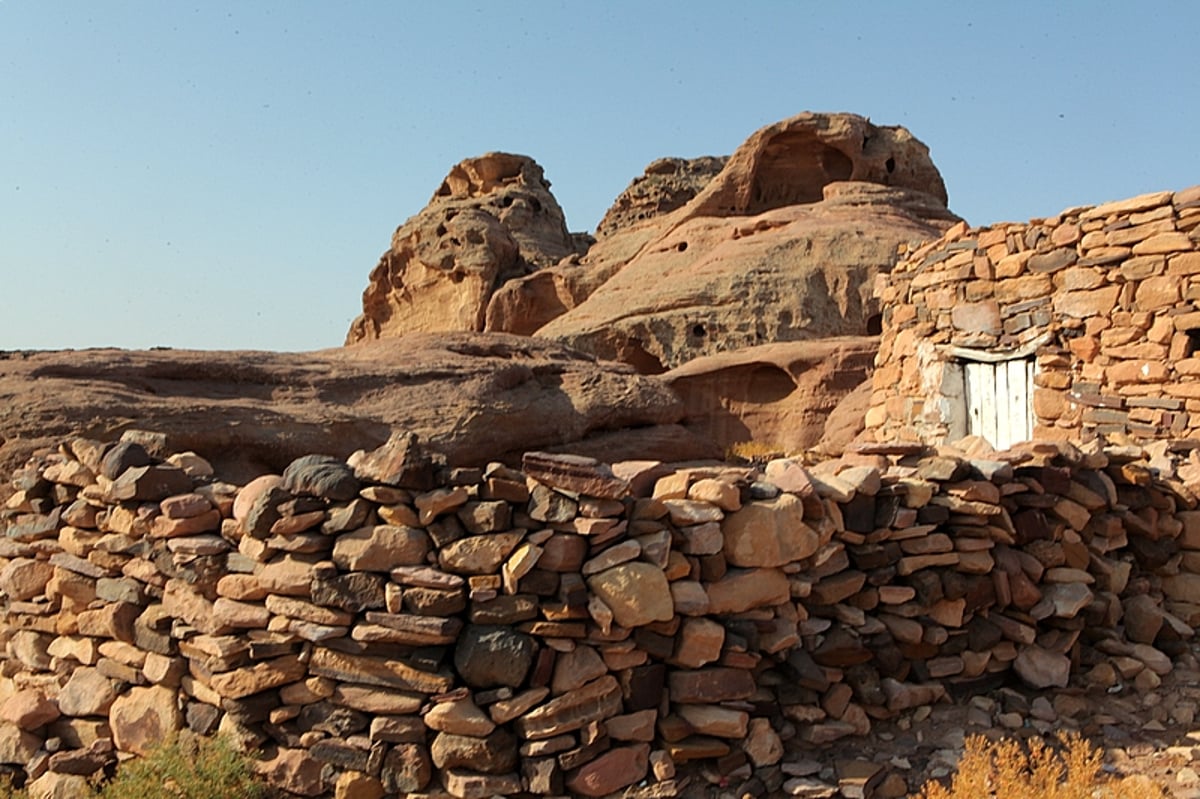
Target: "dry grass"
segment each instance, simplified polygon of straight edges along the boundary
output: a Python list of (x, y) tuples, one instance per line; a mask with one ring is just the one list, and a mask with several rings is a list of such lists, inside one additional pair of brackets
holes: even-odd
[(112, 780), (102, 786), (97, 796), (101, 799), (224, 799), (230, 798), (255, 799), (265, 795), (265, 786), (255, 776), (250, 758), (236, 750), (226, 739), (219, 737), (179, 736), (171, 739), (154, 749), (147, 757), (130, 760), (121, 765)]
[(785, 453), (782, 448), (768, 442), (749, 440), (730, 444), (725, 451), (726, 460), (731, 462), (764, 463), (774, 458), (783, 457)]
[[(202, 738), (198, 736), (175, 736), (156, 748), (145, 758), (135, 758), (120, 765), (112, 779), (73, 799), (235, 799), (260, 799), (268, 795), (266, 785), (255, 777), (251, 759), (237, 751), (223, 738)], [(0, 799), (29, 799), (28, 791), (13, 787), (11, 777), (0, 777)]]
[(922, 788), (916, 799), (1079, 799), (1162, 799), (1166, 793), (1146, 779), (1116, 779), (1101, 774), (1102, 753), (1076, 733), (1068, 733), (1060, 738), (1063, 750), (1057, 751), (1039, 738), (1032, 739), (1026, 747), (1011, 738), (992, 743), (982, 736), (968, 736), (957, 770), (948, 787), (937, 781), (929, 781)]

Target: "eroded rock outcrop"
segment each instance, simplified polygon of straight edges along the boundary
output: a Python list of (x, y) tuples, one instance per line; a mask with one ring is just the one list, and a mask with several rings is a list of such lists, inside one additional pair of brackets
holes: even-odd
[(463, 161), (453, 168), (426, 208), (396, 229), (391, 246), (374, 269), (363, 297), (363, 313), (351, 324), (346, 343), (424, 332), (483, 330), (486, 308), (493, 291), (504, 283), (577, 252), (580, 242), (567, 231), (564, 215), (553, 195), (541, 167), (528, 157), (503, 153), (492, 153)]
[(667, 387), (618, 364), (600, 363), (553, 342), (504, 335), (428, 334), (307, 353), (94, 350), (0, 355), (0, 469), (16, 468), (33, 450), (69, 435), (111, 437), (133, 427), (164, 432), (172, 449), (199, 451), (237, 480), (280, 468), (300, 455), (316, 451), (344, 457), (356, 449), (378, 447), (394, 428), (413, 431), (433, 450), (443, 452), (451, 464), (478, 463), (520, 455), (525, 449), (565, 447), (589, 454), (651, 452), (667, 461), (710, 456), (720, 451), (679, 427), (684, 406)]
[[(663, 158), (655, 161), (618, 196), (597, 227), (597, 236), (606, 243), (598, 255), (570, 255), (558, 264), (506, 282), (495, 290), (487, 309), (484, 330), (530, 335), (585, 300), (635, 254), (645, 241), (660, 233), (661, 218), (686, 204), (708, 185), (727, 163), (729, 158), (707, 156), (693, 159)], [(583, 247), (579, 252), (592, 253), (593, 249)]]
[[(902, 127), (878, 127), (858, 115), (808, 113), (771, 125), (755, 133), (691, 202), (656, 221), (602, 237), (571, 274), (561, 268), (561, 284), (570, 287), (555, 296), (565, 311), (537, 330), (537, 335), (561, 340), (602, 357), (622, 360), (647, 373), (660, 372), (701, 356), (772, 342), (869, 333), (878, 310), (871, 294), (873, 278), (896, 263), (898, 245), (937, 237), (958, 218), (947, 210), (945, 187), (924, 146)], [(531, 302), (522, 310), (527, 319), (545, 316)], [(508, 329), (490, 314), (490, 327)]]
[(780, 452), (798, 452), (814, 447), (826, 433), (826, 421), (847, 395), (868, 381), (878, 347), (878, 338), (862, 336), (770, 344), (698, 358), (664, 374), (663, 379), (681, 396), (687, 409), (685, 425), (698, 434), (714, 439), (724, 450), (739, 442), (754, 441)]
[(641, 176), (637, 177), (617, 198), (597, 227), (597, 237), (602, 237), (626, 230), (676, 210), (691, 200), (719, 174), (728, 162), (728, 157), (706, 156), (692, 159), (672, 158), (660, 158), (648, 165)]

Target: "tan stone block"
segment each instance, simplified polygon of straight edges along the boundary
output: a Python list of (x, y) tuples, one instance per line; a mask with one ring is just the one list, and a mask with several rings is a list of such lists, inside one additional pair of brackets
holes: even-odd
[(677, 499), (686, 499), (691, 475), (684, 471), (680, 471), (661, 477), (656, 481), (653, 492), (653, 498), (658, 500)]
[(1160, 255), (1147, 255), (1131, 257), (1122, 262), (1119, 267), (1120, 275), (1127, 281), (1134, 283), (1163, 274), (1166, 266), (1166, 259)]
[(345, 611), (325, 607), (294, 598), (270, 594), (265, 598), (265, 605), (267, 610), (276, 615), (323, 625), (342, 626), (351, 624), (355, 618), (355, 614)]
[[(1174, 231), (1174, 223), (1169, 220), (1160, 220), (1139, 225), (1124, 227), (1107, 231), (1107, 240), (1112, 245), (1120, 246), (1137, 244), (1158, 235)], [(1138, 254), (1135, 246), (1134, 253)]]
[(155, 517), (150, 527), (150, 536), (154, 538), (170, 538), (191, 535), (199, 533), (219, 530), (221, 525), (221, 515), (219, 510), (214, 508), (197, 516), (178, 518), (173, 518), (162, 515)]
[(578, 688), (590, 681), (604, 675), (608, 671), (605, 663), (595, 648), (584, 645), (577, 645), (574, 649), (559, 655), (556, 659), (551, 685), (551, 690), (554, 695), (559, 695)]
[(951, 315), (951, 321), (955, 329), (968, 333), (981, 333), (993, 335), (998, 335), (1003, 332), (1003, 325), (1000, 315), (1000, 310), (996, 301), (989, 301), (962, 303), (955, 301), (950, 303)]
[(732, 569), (721, 579), (706, 585), (709, 601), (709, 613), (716, 615), (742, 612), (756, 608), (782, 604), (790, 600), (790, 585), (786, 575), (778, 569), (761, 568), (757, 569)]
[(94, 668), (84, 667), (76, 669), (55, 698), (62, 713), (69, 716), (90, 716), (105, 715), (117, 697), (117, 685)]
[(213, 603), (212, 612), (217, 622), (232, 627), (246, 629), (266, 628), (270, 620), (271, 612), (261, 604), (235, 601), (225, 597), (220, 597)]
[[(1169, 383), (1163, 386), (1163, 390), (1169, 397), (1182, 397), (1188, 399), (1200, 399), (1200, 383)], [(1200, 410), (1200, 407), (1196, 408), (1189, 407), (1188, 410)]]
[(1015, 277), (1024, 273), (1029, 259), (1034, 255), (1034, 251), (1028, 250), (1005, 256), (998, 260), (992, 259), (996, 264), (995, 274), (997, 281), (1002, 279)]
[(1168, 257), (1168, 266), (1167, 271), (1169, 275), (1188, 276), (1200, 274), (1200, 252), (1185, 252), (1183, 253), (1173, 254)]
[(194, 591), (192, 587), (183, 580), (172, 579), (167, 582), (162, 601), (163, 609), (166, 614), (183, 620), (201, 632), (210, 635), (223, 635), (232, 629), (214, 616), (213, 603)]
[(275, 558), (259, 567), (254, 576), (266, 592), (280, 595), (306, 597), (311, 596), (312, 564), (291, 555), (276, 556)]
[[(1187, 234), (1173, 231), (1166, 231), (1157, 233), (1139, 242), (1133, 246), (1134, 255), (1153, 254), (1162, 254), (1191, 251), (1196, 247)], [(1147, 224), (1139, 227), (1149, 227)]]
[(744, 739), (748, 733), (749, 714), (744, 711), (736, 710), (718, 705), (690, 704), (676, 705), (675, 711), (699, 734), (721, 738)]
[(1144, 279), (1138, 286), (1135, 293), (1135, 309), (1143, 311), (1157, 311), (1174, 306), (1181, 298), (1180, 280), (1177, 276), (1166, 275)]
[(1115, 386), (1140, 383), (1161, 383), (1167, 380), (1169, 376), (1169, 369), (1162, 363), (1157, 361), (1131, 360), (1113, 364), (1105, 369), (1106, 380), (1109, 384)]
[(748, 503), (725, 520), (723, 528), (725, 538), (724, 551), (726, 559), (732, 566), (753, 567), (776, 567), (806, 558), (815, 553), (819, 545), (819, 534), (803, 522), (804, 504), (795, 494), (785, 493), (774, 499)]
[(439, 732), (483, 738), (487, 737), (496, 728), (496, 724), (469, 698), (435, 703), (423, 718), (426, 726)]
[(78, 612), (76, 620), (77, 629), (80, 634), (94, 637), (109, 638), (132, 643), (134, 639), (133, 634), (133, 623), (140, 613), (138, 606), (123, 602), (113, 602), (96, 609)]
[(272, 660), (260, 662), (252, 666), (214, 675), (209, 682), (212, 689), (223, 697), (234, 699), (238, 699), (298, 681), (304, 677), (306, 666), (296, 655), (286, 655)]
[(427, 533), (416, 528), (387, 525), (376, 525), (340, 535), (335, 543), (331, 558), (342, 569), (348, 571), (367, 571), (386, 572), (397, 566), (406, 565), (423, 565), (430, 548), (430, 541)]
[(1104, 272), (1097, 268), (1076, 266), (1065, 269), (1055, 274), (1053, 280), (1054, 287), (1062, 291), (1088, 290), (1098, 288), (1106, 284), (1106, 280)]
[(720, 624), (708, 618), (688, 618), (683, 621), (677, 636), (675, 651), (670, 662), (685, 668), (695, 669), (720, 659), (725, 637), (725, 628)]
[(650, 745), (643, 743), (632, 746), (611, 749), (590, 762), (568, 773), (565, 779), (566, 788), (574, 795), (590, 797), (601, 797), (610, 795), (641, 781), (648, 773)]
[(998, 280), (995, 285), (995, 298), (997, 302), (1003, 305), (1029, 300), (1051, 295), (1055, 289), (1054, 281), (1050, 274), (1037, 274)]
[(1114, 359), (1162, 361), (1166, 359), (1168, 352), (1168, 346), (1144, 341), (1138, 343), (1134, 343), (1104, 348), (1103, 354)]
[(1053, 302), (1054, 308), (1057, 313), (1076, 318), (1086, 318), (1090, 316), (1111, 314), (1116, 306), (1120, 291), (1120, 286), (1108, 286), (1104, 288), (1086, 291), (1063, 292), (1054, 295)]
[[(473, 772), (462, 768), (453, 767), (442, 770), (440, 774), (443, 787), (449, 794), (458, 799), (484, 799), (495, 796), (505, 796), (520, 793), (522, 789), (521, 778), (516, 774), (494, 775)], [(417, 788), (405, 788), (401, 792), (416, 792)]]
[(739, 491), (736, 485), (723, 480), (708, 478), (695, 481), (688, 489), (687, 498), (694, 500), (708, 503), (728, 512), (737, 511), (742, 505)]
[(612, 610), (617, 624), (627, 628), (641, 626), (656, 621), (669, 621), (674, 615), (674, 607), (668, 582), (662, 570), (649, 563), (635, 562), (622, 564), (587, 578), (587, 583), (592, 592)]
[(32, 731), (56, 720), (61, 714), (57, 703), (47, 698), (44, 692), (38, 689), (28, 689), (19, 691), (0, 704), (0, 720), (14, 724), (23, 730)]
[(128, 693), (120, 697), (113, 703), (109, 716), (115, 746), (121, 751), (144, 755), (169, 738), (183, 726), (183, 718), (178, 706), (176, 690), (163, 686), (133, 687)]
[(43, 593), (55, 572), (55, 567), (48, 562), (26, 558), (14, 558), (0, 570), (0, 588), (11, 600), (22, 601), (31, 599)]
[(246, 574), (226, 574), (217, 582), (216, 589), (218, 596), (237, 601), (260, 601), (266, 598), (268, 592), (254, 575)]
[(577, 730), (594, 721), (600, 721), (620, 714), (622, 707), (621, 690), (616, 678), (611, 675), (605, 675), (576, 690), (555, 698), (533, 709), (516, 719), (514, 726), (518, 734), (526, 740), (542, 740)]

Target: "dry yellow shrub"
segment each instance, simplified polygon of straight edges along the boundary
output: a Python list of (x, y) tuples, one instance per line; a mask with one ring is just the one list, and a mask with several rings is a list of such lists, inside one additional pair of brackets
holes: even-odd
[(732, 443), (728, 446), (725, 453), (727, 461), (764, 462), (773, 458), (780, 457), (785, 454), (782, 449), (767, 442), (751, 440)]
[(1034, 739), (1026, 746), (1010, 738), (992, 743), (982, 736), (968, 736), (957, 770), (948, 787), (937, 781), (925, 783), (917, 799), (1073, 799), (1162, 799), (1166, 794), (1148, 780), (1119, 780), (1101, 775), (1102, 753), (1076, 733), (1069, 733), (1060, 737), (1064, 750), (1060, 753), (1055, 751), (1040, 738)]

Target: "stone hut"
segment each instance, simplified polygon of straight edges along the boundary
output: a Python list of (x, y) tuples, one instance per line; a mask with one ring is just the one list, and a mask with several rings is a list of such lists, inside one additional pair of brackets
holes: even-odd
[(1200, 437), (1200, 186), (1176, 192), (1164, 191), (1096, 206), (1069, 209), (1054, 217), (975, 228), (957, 224), (941, 238), (908, 252), (892, 272), (877, 279), (876, 293), (884, 310), (881, 339), (866, 425), (867, 437), (879, 441), (914, 440), (935, 444), (974, 433), (1001, 449), (1030, 438), (1086, 440), (1099, 436), (1140, 441)]

